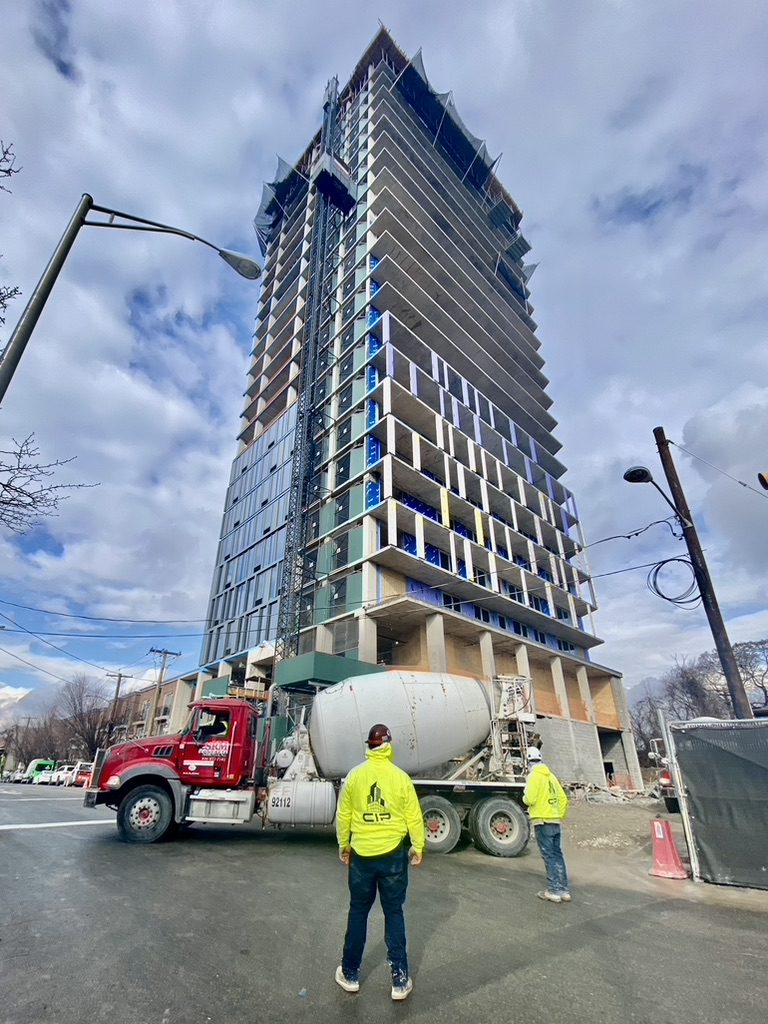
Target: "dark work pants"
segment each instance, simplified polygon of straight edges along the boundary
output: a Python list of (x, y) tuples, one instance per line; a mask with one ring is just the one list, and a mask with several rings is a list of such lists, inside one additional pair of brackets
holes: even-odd
[(342, 968), (346, 977), (354, 977), (359, 972), (366, 940), (368, 916), (378, 892), (385, 919), (385, 940), (394, 982), (404, 982), (408, 975), (405, 925), (403, 909), (408, 883), (408, 847), (404, 846), (393, 854), (379, 858), (361, 858), (352, 851), (348, 877), (350, 904), (342, 960)]
[(547, 888), (551, 893), (560, 894), (568, 891), (568, 880), (565, 862), (561, 849), (561, 827), (559, 823), (546, 823), (535, 826), (535, 834), (538, 846), (545, 864), (547, 880)]

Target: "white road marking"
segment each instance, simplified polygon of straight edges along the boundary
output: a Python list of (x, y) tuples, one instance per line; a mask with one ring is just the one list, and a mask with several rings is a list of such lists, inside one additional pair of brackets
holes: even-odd
[(78, 826), (89, 825), (95, 825), (114, 824), (114, 819), (89, 819), (87, 820), (77, 820), (60, 822), (38, 823), (4, 824), (0, 825), (0, 830), (22, 830)]
[[(58, 802), (75, 801), (82, 804), (84, 798), (80, 797), (32, 797), (28, 798), (16, 797), (13, 802), (25, 802), (48, 801)], [(5, 794), (0, 794), (1, 799)]]

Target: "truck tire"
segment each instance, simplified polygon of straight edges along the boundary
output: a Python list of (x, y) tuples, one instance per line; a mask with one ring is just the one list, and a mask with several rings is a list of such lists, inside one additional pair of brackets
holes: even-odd
[(496, 796), (482, 799), (472, 806), (469, 817), (469, 830), (476, 848), (489, 855), (501, 857), (516, 857), (527, 847), (530, 835), (530, 826), (527, 816), (517, 804), (508, 798)]
[(170, 796), (162, 787), (151, 785), (143, 785), (131, 790), (120, 802), (117, 813), (117, 825), (121, 837), (125, 842), (150, 843), (160, 840), (168, 831), (173, 822), (173, 804)]
[(450, 801), (440, 796), (426, 796), (420, 800), (424, 821), (426, 837), (426, 853), (448, 853), (452, 851), (460, 840), (462, 831), (461, 820), (457, 811)]
[(676, 797), (664, 796), (664, 801), (665, 807), (668, 813), (676, 814), (680, 812), (679, 799)]

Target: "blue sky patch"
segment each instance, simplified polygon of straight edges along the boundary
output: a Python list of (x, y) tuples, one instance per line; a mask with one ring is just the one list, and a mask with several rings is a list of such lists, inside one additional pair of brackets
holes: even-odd
[(640, 191), (626, 188), (604, 198), (594, 197), (591, 204), (592, 211), (598, 220), (611, 225), (628, 225), (636, 223), (652, 223), (667, 215), (680, 215), (688, 211), (694, 204), (707, 178), (707, 168), (699, 164), (682, 163), (662, 184)]
[(70, 37), (69, 18), (72, 9), (69, 0), (38, 0), (37, 7), (38, 19), (32, 30), (32, 35), (37, 48), (53, 65), (59, 74), (69, 81), (76, 82), (80, 81), (80, 74), (74, 62), (74, 48)]

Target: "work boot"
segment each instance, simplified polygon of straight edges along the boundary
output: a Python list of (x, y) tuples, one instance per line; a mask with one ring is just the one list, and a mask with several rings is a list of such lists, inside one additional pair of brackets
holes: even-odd
[(537, 892), (537, 898), (554, 903), (562, 903), (562, 896), (558, 894), (550, 892), (549, 890), (546, 890)]
[(360, 988), (359, 979), (357, 972), (353, 974), (345, 974), (341, 965), (336, 968), (335, 980), (338, 985), (347, 992), (354, 993), (358, 992)]
[(392, 978), (391, 998), (395, 1001), (401, 1001), (406, 999), (412, 990), (413, 986), (413, 980), (403, 971), (392, 971)]

